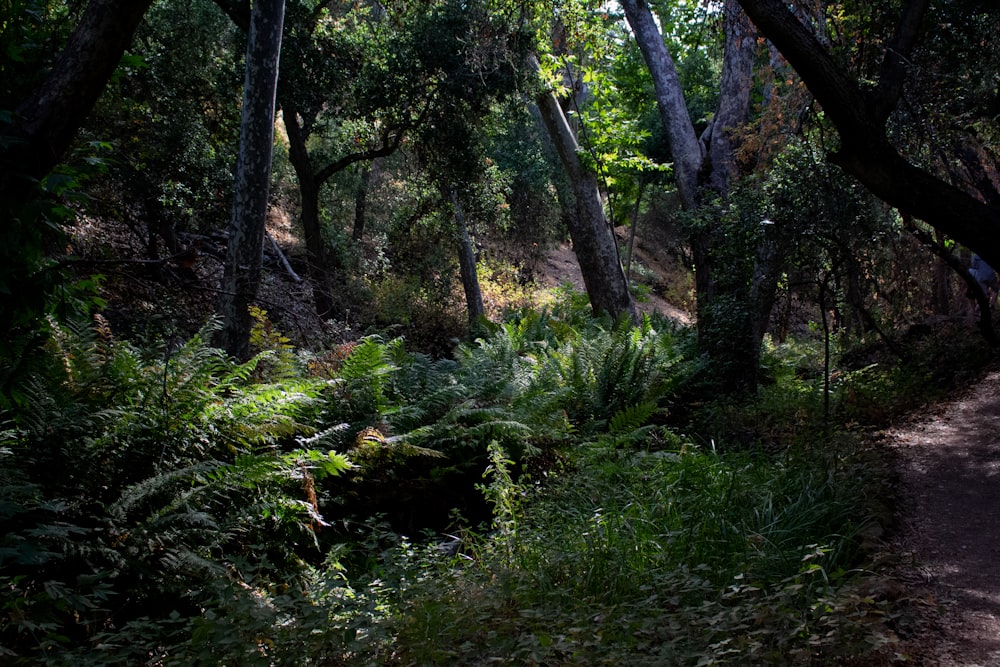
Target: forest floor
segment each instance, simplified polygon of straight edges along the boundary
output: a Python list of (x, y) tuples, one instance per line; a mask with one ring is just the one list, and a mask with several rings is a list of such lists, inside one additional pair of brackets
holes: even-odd
[(996, 530), (1000, 498), (1000, 371), (996, 368), (931, 411), (887, 433), (899, 481), (897, 517), (902, 525), (890, 549), (902, 557), (894, 575), (916, 624), (906, 650), (918, 664), (951, 667), (1000, 665), (1000, 531)]
[[(682, 325), (689, 325), (693, 323), (692, 315), (694, 297), (688, 271), (669, 249), (675, 245), (665, 231), (648, 224), (645, 233), (636, 237), (634, 245), (634, 272), (642, 274), (637, 281), (647, 286), (648, 292), (636, 303), (640, 311), (648, 313), (657, 312)], [(534, 275), (541, 289), (550, 289), (565, 283), (571, 283), (575, 290), (582, 293), (586, 291), (579, 263), (570, 243), (564, 243), (548, 250), (543, 260), (534, 269)], [(623, 226), (615, 230), (621, 244), (627, 243), (628, 233)]]

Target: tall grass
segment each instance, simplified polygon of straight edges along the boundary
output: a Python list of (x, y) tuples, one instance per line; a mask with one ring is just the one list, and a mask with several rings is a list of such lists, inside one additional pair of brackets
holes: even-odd
[[(865, 519), (861, 479), (842, 479), (821, 456), (769, 456), (751, 453), (720, 454), (688, 447), (678, 451), (626, 453), (605, 441), (591, 446), (580, 458), (576, 470), (527, 502), (522, 517), (497, 522), (497, 530), (473, 544), (474, 562), (440, 574), (433, 588), (424, 588), (402, 621), (397, 651), (417, 664), (488, 664), (492, 661), (538, 664), (753, 664), (764, 662), (807, 662), (812, 656), (857, 650), (875, 635), (866, 635), (879, 620), (878, 609), (845, 592), (838, 593), (857, 561), (856, 536)], [(840, 626), (845, 605), (852, 605), (861, 622)], [(505, 534), (516, 522), (516, 535)]]

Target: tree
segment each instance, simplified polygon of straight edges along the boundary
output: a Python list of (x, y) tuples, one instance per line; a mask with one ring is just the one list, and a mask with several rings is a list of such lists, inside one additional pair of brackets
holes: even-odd
[[(638, 314), (622, 269), (615, 240), (605, 214), (596, 174), (581, 161), (577, 139), (557, 98), (551, 90), (543, 90), (534, 97), (543, 124), (563, 166), (572, 191), (572, 207), (566, 217), (570, 234), (593, 310), (597, 313), (606, 313), (615, 318), (626, 317), (634, 321), (638, 321)], [(530, 62), (532, 68), (539, 72), (538, 61), (532, 55)]]
[(253, 5), (248, 40), (239, 157), (237, 163), (233, 206), (224, 276), (221, 283), (218, 310), (223, 320), (215, 342), (235, 358), (248, 358), (251, 321), (249, 307), (257, 295), (263, 258), (263, 242), (268, 204), (278, 70), (284, 18), (285, 0), (256, 0)]
[(446, 194), (452, 203), (456, 230), (461, 280), (466, 298), (467, 308), (470, 324), (485, 316), (485, 310), (476, 267), (476, 257), (462, 207), (455, 192), (452, 191)]
[[(82, 141), (97, 140), (109, 147), (105, 172), (89, 183), (89, 213), (102, 220), (125, 222), (142, 245), (136, 247), (135, 256), (143, 255), (150, 262), (140, 265), (156, 282), (168, 279), (179, 257), (225, 256), (210, 242), (195, 243), (201, 236), (224, 230), (231, 214), (233, 174), (239, 148), (240, 106), (232, 103), (242, 95), (246, 35), (238, 31), (211, 0), (172, 0), (154, 4), (137, 31), (131, 49), (79, 134)], [(114, 290), (112, 273), (108, 287)]]
[[(976, 252), (993, 266), (1000, 266), (1000, 204), (996, 196), (996, 186), (980, 184), (987, 192), (985, 196), (972, 193), (949, 181), (947, 176), (935, 173), (930, 167), (904, 155), (890, 137), (889, 129), (908, 81), (917, 74), (910, 66), (912, 56), (919, 43), (931, 4), (930, 0), (906, 0), (901, 6), (874, 77), (875, 85), (865, 85), (837, 60), (829, 47), (779, 0), (738, 0), (761, 32), (769, 39), (796, 70), (838, 132), (839, 145), (829, 158), (856, 178), (877, 196), (902, 212), (922, 220)], [(997, 8), (994, 3), (969, 2), (967, 9), (995, 19), (986, 21), (995, 35)], [(979, 44), (970, 44), (982, 58), (991, 57), (995, 50)]]
[[(393, 155), (410, 135), (436, 135), (439, 144), (465, 135), (459, 124), (473, 123), (486, 111), (491, 97), (510, 93), (517, 77), (507, 53), (518, 32), (489, 11), (489, 3), (436, 2), (426, 6), (371, 7), (363, 3), (339, 9), (325, 2), (312, 8), (301, 6), (292, 14), (286, 41), (287, 65), (283, 70), (278, 96), (289, 141), (289, 157), (299, 185), (300, 212), (317, 312), (324, 318), (337, 314), (334, 284), (345, 270), (330, 252), (321, 214), (320, 194), (325, 184), (351, 166)], [(216, 0), (238, 25), (246, 25), (246, 7), (232, 0)], [(447, 123), (448, 133), (439, 131)]]
[[(756, 40), (753, 29), (734, 0), (728, 0), (723, 6), (724, 46), (718, 110), (700, 139), (688, 110), (678, 72), (646, 0), (622, 0), (622, 6), (652, 77), (657, 103), (673, 161), (678, 193), (682, 206), (694, 217), (708, 218), (690, 227), (690, 242), (695, 265), (699, 343), (712, 362), (722, 389), (736, 392), (756, 388), (761, 344), (770, 314), (777, 277), (776, 263), (780, 257), (772, 239), (762, 236), (739, 249), (741, 254), (751, 253), (750, 263), (723, 263), (720, 244), (726, 241), (710, 207), (716, 202), (724, 206), (731, 186), (738, 174), (734, 155), (738, 146), (735, 133), (748, 119)], [(751, 211), (736, 215), (744, 223), (753, 223)]]
[[(0, 358), (16, 365), (23, 356), (23, 344), (38, 330), (44, 312), (52, 303), (63, 278), (45, 257), (46, 247), (59, 234), (70, 213), (58, 198), (79, 184), (81, 169), (47, 178), (65, 158), (75, 136), (118, 65), (136, 28), (153, 0), (91, 0), (55, 61), (48, 62), (48, 53), (38, 53), (38, 42), (45, 43), (44, 35), (20, 29), (25, 17), (3, 17), (3, 106), (0, 110), (0, 328), (8, 333), (0, 347)], [(8, 67), (34, 48), (38, 57), (29, 71), (22, 67)], [(48, 30), (42, 21), (38, 31)], [(40, 78), (38, 71), (48, 72)]]
[(33, 191), (33, 184), (26, 188), (23, 184), (36, 182), (53, 170), (66, 153), (78, 129), (98, 99), (128, 46), (139, 23), (153, 0), (92, 0), (88, 5), (77, 27), (53, 65), (45, 81), (15, 109), (10, 122), (0, 129), (9, 138), (0, 148), (0, 165), (2, 169), (0, 192), (4, 196)]

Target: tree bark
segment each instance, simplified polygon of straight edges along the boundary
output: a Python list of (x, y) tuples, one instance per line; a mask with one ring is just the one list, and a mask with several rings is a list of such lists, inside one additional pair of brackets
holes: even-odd
[(242, 359), (249, 357), (249, 339), (251, 324), (249, 307), (257, 295), (260, 282), (272, 156), (276, 93), (285, 4), (284, 0), (256, 0), (253, 4), (248, 40), (241, 128), (240, 150), (237, 162), (232, 215), (229, 227), (229, 243), (218, 308), (223, 323), (216, 336), (216, 344), (233, 356)]
[[(734, 0), (727, 0), (724, 6), (725, 43), (719, 107), (707, 134), (707, 150), (700, 144), (688, 112), (676, 67), (664, 43), (649, 6), (645, 0), (620, 0), (653, 80), (657, 105), (673, 156), (675, 177), (682, 206), (692, 212), (703, 207), (703, 192), (707, 189), (724, 200), (737, 173), (735, 131), (747, 120), (756, 44), (754, 28)], [(761, 344), (773, 305), (781, 253), (768, 233), (755, 251), (755, 258), (747, 276), (732, 276), (733, 267), (718, 266), (717, 257), (720, 237), (712, 224), (693, 231), (689, 239), (695, 266), (699, 344), (711, 361), (721, 389), (735, 392), (749, 391), (756, 388)]]
[(455, 192), (451, 191), (447, 193), (453, 205), (455, 222), (457, 230), (458, 250), (461, 280), (466, 299), (469, 322), (474, 323), (486, 315), (477, 272), (476, 257), (463, 211), (460, 203)]
[(734, 134), (747, 122), (750, 106), (750, 92), (754, 69), (754, 59), (756, 51), (756, 33), (747, 16), (734, 0), (728, 0), (724, 6), (724, 24), (725, 36), (719, 105), (712, 123), (707, 156), (709, 163), (707, 184), (712, 190), (721, 195), (728, 193), (730, 184), (738, 175), (736, 160), (738, 141)]
[[(625, 315), (633, 321), (638, 321), (638, 314), (619, 260), (614, 238), (606, 218), (598, 187), (596, 175), (585, 168), (578, 156), (579, 146), (561, 106), (553, 93), (546, 90), (537, 96), (536, 103), (543, 123), (565, 170), (573, 192), (573, 209), (567, 217), (570, 234), (591, 305), (595, 313), (606, 313), (617, 319)], [(532, 67), (538, 68), (537, 61), (531, 58)]]
[(3, 193), (21, 199), (33, 191), (33, 184), (51, 171), (65, 155), (78, 129), (94, 106), (128, 46), (139, 23), (153, 0), (92, 0), (88, 4), (79, 24), (56, 60), (49, 75), (37, 91), (16, 108), (13, 126), (0, 131), (17, 139), (0, 149), (3, 180), (0, 187)]
[(325, 319), (333, 316), (333, 286), (326, 256), (326, 248), (322, 233), (319, 210), (319, 194), (320, 186), (307, 150), (306, 143), (308, 134), (302, 127), (298, 115), (296, 106), (284, 99), (282, 105), (284, 122), (289, 142), (289, 158), (298, 180), (300, 200), (300, 219), (306, 244), (307, 268), (313, 291), (313, 299), (316, 312), (319, 317)]
[(830, 158), (855, 177), (874, 194), (902, 212), (923, 220), (938, 230), (976, 252), (991, 265), (1000, 267), (1000, 205), (985, 203), (905, 159), (887, 138), (885, 123), (902, 90), (901, 71), (919, 33), (919, 26), (929, 4), (928, 0), (911, 0), (905, 4), (874, 92), (864, 91), (856, 79), (839, 67), (829, 50), (790, 12), (784, 0), (738, 0), (757, 27), (779, 50), (797, 72), (835, 126), (840, 136), (841, 148)]
[(374, 166), (373, 162), (366, 162), (362, 167), (360, 175), (360, 181), (355, 194), (355, 214), (354, 223), (352, 231), (352, 237), (355, 242), (359, 242), (363, 240), (364, 235), (367, 211), (367, 200), (371, 177), (371, 173)]
[(652, 76), (657, 104), (674, 163), (674, 172), (680, 197), (685, 208), (693, 211), (698, 205), (698, 174), (703, 162), (704, 153), (689, 116), (680, 81), (674, 62), (666, 48), (651, 11), (645, 0), (622, 0), (621, 3), (630, 26)]

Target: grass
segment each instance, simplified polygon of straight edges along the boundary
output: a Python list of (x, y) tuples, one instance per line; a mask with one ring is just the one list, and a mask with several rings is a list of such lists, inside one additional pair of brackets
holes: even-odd
[(395, 561), (394, 567), (420, 566), (408, 579), (417, 582), (391, 622), (396, 664), (485, 664), (628, 665), (801, 663), (864, 651), (878, 643), (882, 611), (876, 603), (851, 593), (852, 569), (858, 562), (857, 535), (865, 520), (864, 479), (839, 473), (828, 458), (815, 455), (768, 455), (761, 453), (717, 453), (688, 446), (676, 451), (629, 452), (601, 440), (580, 452), (571, 471), (541, 488), (525, 480), (515, 483), (501, 473), (493, 479), (493, 497), (503, 494), (493, 531), (466, 538), (464, 556)]

